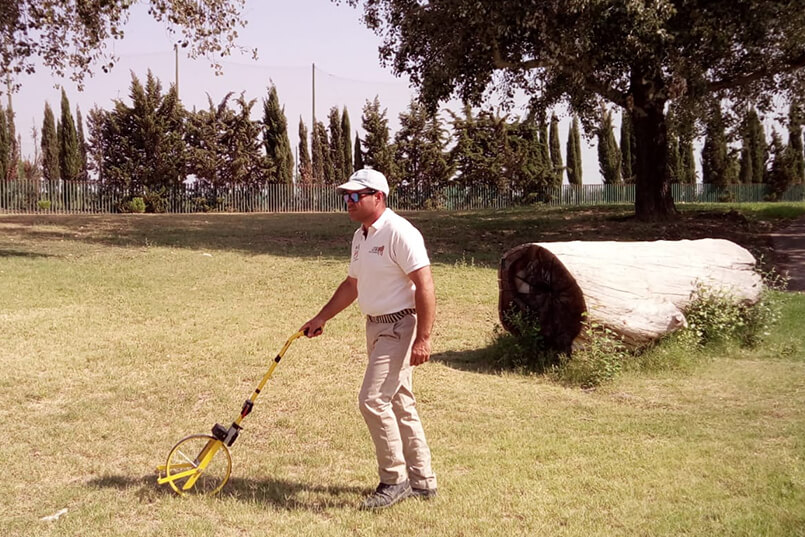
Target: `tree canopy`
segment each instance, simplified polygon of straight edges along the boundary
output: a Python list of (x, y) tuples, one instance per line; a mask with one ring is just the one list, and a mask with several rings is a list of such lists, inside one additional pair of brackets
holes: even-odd
[(800, 3), (787, 0), (661, 0), (650, 2), (631, 0), (568, 0), (560, 2), (524, 2), (517, 0), (458, 0), (421, 3), (408, 0), (345, 0), (352, 6), (364, 5), (364, 22), (383, 38), (379, 56), (396, 74), (408, 74), (430, 107), (455, 96), (474, 105), (488, 98), (490, 89), (510, 102), (520, 90), (529, 96), (534, 110), (545, 110), (565, 102), (591, 130), (603, 100), (621, 107), (630, 112), (636, 138), (636, 214), (645, 219), (664, 218), (676, 213), (666, 171), (667, 154), (666, 105), (671, 101), (690, 108), (724, 97), (739, 105), (751, 98), (760, 109), (771, 107), (773, 95), (791, 96), (801, 89), (805, 80), (805, 11)]
[[(4, 78), (22, 73), (32, 73), (40, 63), (60, 77), (68, 76), (79, 85), (97, 63), (106, 71), (113, 66), (117, 58), (107, 48), (109, 41), (124, 38), (124, 29), (135, 0), (87, 0), (66, 2), (58, 0), (4, 0), (0, 5), (0, 75)], [(220, 72), (219, 58), (241, 49), (236, 43), (239, 28), (245, 27), (246, 21), (240, 16), (246, 0), (140, 0), (148, 6), (148, 12), (157, 22), (166, 23), (168, 32), (176, 35), (176, 43), (186, 48), (190, 58), (207, 57)]]

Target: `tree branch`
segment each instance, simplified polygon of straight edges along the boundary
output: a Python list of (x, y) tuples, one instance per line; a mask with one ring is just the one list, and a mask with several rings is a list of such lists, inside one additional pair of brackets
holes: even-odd
[(758, 80), (779, 74), (792, 72), (805, 67), (805, 53), (804, 53), (790, 61), (781, 63), (773, 62), (767, 63), (765, 67), (756, 71), (749, 73), (715, 81), (708, 85), (709, 92), (718, 92), (723, 90), (745, 86)]
[[(564, 62), (560, 65), (553, 66), (568, 75), (575, 75), (580, 72), (585, 73), (583, 77), (585, 87), (605, 99), (617, 105), (625, 108), (627, 104), (627, 95), (597, 80), (590, 74), (594, 71), (592, 66), (584, 65), (584, 62)], [(504, 58), (503, 57), (496, 43), (493, 48), (493, 64), (496, 69), (504, 70), (508, 69), (519, 70), (527, 70), (550, 67), (548, 62), (542, 61), (535, 59), (517, 62), (513, 62)]]

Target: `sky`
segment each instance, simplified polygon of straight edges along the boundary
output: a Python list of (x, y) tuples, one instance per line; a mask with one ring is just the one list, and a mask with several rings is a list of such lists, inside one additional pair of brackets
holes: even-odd
[[(288, 121), (288, 132), (294, 151), (298, 145), (298, 124), (301, 116), (310, 133), (313, 110), (312, 71), (315, 63), (315, 118), (326, 123), (330, 107), (347, 108), (353, 130), (363, 134), (360, 124), (363, 105), (378, 96), (382, 108), (386, 108), (392, 137), (399, 127), (399, 114), (405, 111), (415, 94), (407, 78), (395, 78), (390, 69), (382, 67), (378, 52), (381, 39), (361, 23), (361, 12), (346, 5), (337, 5), (328, 0), (247, 0), (243, 17), (249, 23), (239, 33), (238, 43), (246, 49), (257, 48), (258, 58), (254, 61), (250, 55), (233, 55), (223, 62), (223, 75), (217, 77), (207, 58), (189, 59), (178, 49), (179, 97), (187, 109), (208, 108), (208, 96), (217, 105), (228, 92), (243, 93), (248, 100), (258, 99), (252, 110), (253, 120), (262, 116), (262, 102), (271, 83), (275, 84)], [(135, 5), (125, 29), (125, 39), (111, 42), (109, 47), (120, 60), (108, 74), (96, 67), (94, 76), (86, 78), (82, 92), (68, 79), (57, 79), (45, 68), (19, 78), (22, 88), (12, 96), (17, 132), (22, 136), (22, 156), (33, 157), (35, 149), (32, 128), (40, 137), (45, 101), (59, 117), (61, 86), (66, 91), (74, 116), (78, 106), (84, 119), (94, 106), (109, 110), (117, 98), (130, 105), (129, 93), (132, 72), (144, 82), (149, 68), (166, 89), (175, 82), (176, 58), (173, 47), (177, 38), (151, 19), (142, 5)], [(582, 138), (584, 183), (600, 183), (595, 148)], [(560, 115), (560, 132), (563, 160), (569, 119)], [(514, 114), (525, 114), (524, 110), (515, 109)]]

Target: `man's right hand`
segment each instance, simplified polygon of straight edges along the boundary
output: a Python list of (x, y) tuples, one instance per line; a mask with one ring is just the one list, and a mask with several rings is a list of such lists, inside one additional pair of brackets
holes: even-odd
[(324, 326), (326, 322), (318, 317), (314, 317), (308, 321), (300, 328), (308, 338), (316, 337), (322, 334)]

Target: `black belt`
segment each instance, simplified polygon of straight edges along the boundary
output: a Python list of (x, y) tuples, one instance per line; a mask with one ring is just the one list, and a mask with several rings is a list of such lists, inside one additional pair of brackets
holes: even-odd
[(407, 308), (394, 313), (387, 314), (375, 316), (367, 315), (368, 321), (375, 323), (394, 323), (401, 320), (407, 316), (411, 315), (416, 313), (416, 309), (412, 308)]

